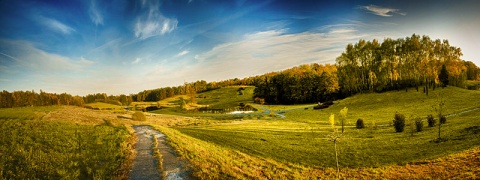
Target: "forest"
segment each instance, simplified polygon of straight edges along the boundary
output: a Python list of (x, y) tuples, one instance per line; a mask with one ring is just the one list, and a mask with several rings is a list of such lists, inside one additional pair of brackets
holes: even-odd
[(75, 96), (65, 93), (60, 94), (30, 91), (0, 92), (0, 108), (32, 106), (67, 105), (82, 106), (87, 103), (100, 102), (126, 106), (133, 102), (154, 102), (178, 95), (188, 95), (194, 98), (199, 93), (223, 87), (245, 85), (256, 87), (253, 98), (262, 99), (262, 102), (270, 104), (295, 104), (320, 102), (348, 97), (357, 93), (380, 92), (405, 89), (413, 87), (428, 94), (429, 89), (433, 90), (443, 84), (439, 76), (443, 65), (446, 69), (448, 85), (466, 88), (466, 80), (480, 80), (480, 70), (473, 62), (460, 59), (462, 55), (461, 49), (450, 45), (448, 40), (432, 39), (425, 35), (421, 36), (414, 34), (410, 37), (395, 39), (386, 38), (381, 43), (375, 39), (371, 41), (361, 40), (354, 44), (348, 44), (345, 50), (336, 60), (336, 64), (305, 64), (278, 72), (272, 72), (261, 75), (248, 77), (241, 79), (237, 78), (215, 82), (208, 82), (201, 80), (174, 87), (166, 87), (142, 91), (136, 94), (124, 95), (108, 95), (104, 93), (89, 94), (83, 97)]

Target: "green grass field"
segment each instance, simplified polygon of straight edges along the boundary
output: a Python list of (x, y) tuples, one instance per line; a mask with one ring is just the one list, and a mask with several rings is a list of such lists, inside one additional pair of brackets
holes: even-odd
[(43, 107), (31, 107), (11, 108), (0, 108), (0, 120), (9, 120), (13, 119), (18, 120), (31, 120), (40, 119), (50, 112), (58, 109), (61, 106), (45, 106)]
[[(207, 98), (196, 98), (197, 104), (203, 107), (207, 106), (212, 109), (233, 109), (237, 107), (242, 103), (246, 104), (253, 103), (253, 91), (256, 87), (246, 86), (233, 86), (231, 87), (226, 87), (198, 94), (197, 97), (201, 96)], [(233, 115), (214, 113), (187, 111), (181, 110), (178, 105), (179, 103), (179, 98), (183, 97), (187, 102), (189, 98), (188, 96), (177, 96), (170, 98), (158, 102), (165, 105), (165, 107), (171, 107), (153, 111), (150, 113), (165, 114), (178, 115), (196, 117), (207, 117), (219, 119), (241, 119), (241, 117)], [(242, 91), (243, 95), (239, 95), (238, 89), (242, 87), (242, 88), (246, 89)]]
[[(480, 109), (480, 91), (469, 90), (453, 87), (431, 91), (429, 96), (410, 88), (408, 92), (402, 91), (394, 91), (382, 93), (359, 94), (336, 102), (327, 109), (315, 110), (311, 108), (315, 104), (297, 105), (257, 105), (252, 103), (253, 87), (246, 87), (242, 95), (238, 95), (238, 87), (229, 87), (201, 93), (208, 98), (197, 98), (198, 104), (222, 108), (234, 107), (241, 103), (247, 103), (259, 109), (253, 116), (242, 116), (236, 117), (232, 115), (179, 111), (175, 107), (163, 109), (155, 112), (194, 117), (164, 116), (149, 116), (143, 124), (149, 124), (167, 135), (170, 143), (182, 157), (188, 160), (195, 168), (195, 176), (206, 179), (306, 179), (313, 177), (332, 179), (336, 177), (334, 145), (327, 137), (334, 131), (327, 121), (331, 113), (335, 114), (336, 128), (340, 129), (339, 112), (344, 106), (348, 108), (345, 131), (338, 143), (339, 161), (342, 177), (354, 179), (389, 178), (412, 179), (421, 178), (444, 179), (463, 177), (467, 179), (475, 179), (480, 165), (475, 159), (480, 151)], [(108, 179), (125, 178), (128, 170), (133, 138), (127, 127), (137, 123), (123, 119), (118, 119), (114, 111), (98, 111), (75, 107), (50, 106), (0, 109), (0, 178), (13, 179)], [(434, 109), (442, 95), (446, 103), (444, 114), (450, 114), (446, 124), (442, 125), (442, 142), (435, 142), (438, 136), (438, 127), (428, 127), (425, 121), (423, 132), (413, 132), (413, 126), (405, 126), (405, 132), (396, 133), (392, 125), (392, 120), (396, 112), (404, 114), (407, 120), (407, 124), (411, 124), (414, 118), (424, 118), (429, 114), (438, 114)], [(91, 107), (116, 109), (115, 105), (94, 102)], [(366, 129), (356, 129), (354, 125), (359, 117), (365, 121)], [(164, 101), (167, 105), (178, 101), (178, 97)], [(285, 117), (276, 116), (275, 113), (282, 113)]]
[[(447, 123), (442, 126), (443, 137), (449, 139), (445, 142), (441, 143), (430, 142), (437, 138), (438, 128), (428, 128), (424, 121), (424, 132), (410, 133), (412, 127), (406, 127), (406, 132), (396, 134), (391, 123), (395, 112), (403, 113), (407, 118), (407, 123), (411, 122), (413, 116), (425, 118), (427, 114), (436, 114), (432, 107), (438, 103), (438, 93), (443, 93), (446, 101), (446, 110), (444, 114), (456, 113), (480, 106), (479, 91), (470, 91), (453, 87), (448, 88), (434, 90), (429, 96), (412, 90), (377, 94), (361, 94), (340, 101), (329, 108), (322, 110), (304, 110), (295, 105), (295, 110), (285, 113), (286, 119), (270, 120), (245, 120), (240, 123), (225, 124), (212, 126), (176, 128), (182, 133), (198, 139), (258, 156), (273, 159), (280, 162), (298, 164), (316, 167), (333, 167), (335, 163), (333, 145), (327, 138), (332, 130), (328, 123), (328, 116), (333, 112), (336, 116), (337, 129), (339, 122), (339, 110), (345, 106), (349, 109), (348, 114), (346, 132), (339, 142), (340, 161), (341, 167), (375, 167), (394, 164), (403, 164), (414, 161), (436, 158), (475, 147), (480, 145), (480, 137), (476, 129), (480, 124), (480, 110), (474, 111), (456, 116), (447, 118)], [(363, 118), (368, 128), (359, 130), (353, 126), (357, 118)], [(372, 127), (374, 121), (378, 126), (375, 131)], [(285, 106), (277, 106), (281, 109)], [(265, 106), (274, 109), (272, 106)]]
[[(130, 154), (129, 149), (127, 146), (130, 142), (131, 136), (128, 130), (123, 126), (116, 127), (108, 124), (92, 125), (84, 125), (67, 122), (58, 122), (43, 120), (44, 115), (61, 107), (59, 106), (54, 106), (50, 107), (39, 107), (17, 108), (0, 109), (0, 160), (0, 179), (4, 178), (9, 179), (108, 179), (125, 177), (128, 172), (128, 168), (125, 164)], [(66, 120), (73, 117), (65, 117)]]
[[(226, 87), (211, 91), (209, 91), (202, 93), (197, 94), (203, 97), (207, 96), (207, 98), (197, 98), (197, 103), (200, 105), (208, 105), (212, 108), (221, 109), (227, 108), (231, 108), (237, 106), (241, 103), (247, 104), (248, 103), (253, 103), (253, 92), (256, 87), (248, 86), (234, 86), (230, 87)], [(242, 96), (238, 92), (239, 88), (244, 88)]]

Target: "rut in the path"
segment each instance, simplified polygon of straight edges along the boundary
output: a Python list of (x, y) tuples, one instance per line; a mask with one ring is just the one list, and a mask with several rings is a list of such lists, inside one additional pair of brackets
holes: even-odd
[[(183, 160), (176, 156), (176, 154), (172, 147), (165, 143), (165, 135), (155, 130), (149, 126), (134, 126), (133, 128), (135, 129), (137, 137), (137, 141), (135, 148), (137, 155), (135, 158), (132, 170), (129, 175), (129, 179), (136, 180), (155, 179), (179, 180), (184, 179), (196, 179), (191, 176), (191, 171), (187, 167), (187, 163)], [(158, 167), (158, 162), (157, 158), (153, 154), (153, 136), (155, 136), (158, 141), (158, 147), (162, 156), (162, 165), (163, 175), (160, 171)]]

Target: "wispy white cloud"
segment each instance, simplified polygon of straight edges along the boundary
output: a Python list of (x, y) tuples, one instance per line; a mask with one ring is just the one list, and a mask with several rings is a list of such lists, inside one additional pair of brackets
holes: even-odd
[(20, 61), (14, 57), (11, 56), (7, 54), (0, 52), (0, 55), (2, 55), (16, 61)]
[(133, 64), (139, 64), (137, 63), (141, 62), (142, 59), (140, 58), (136, 58), (135, 60), (130, 63)]
[(338, 29), (333, 29), (329, 32), (333, 34), (340, 33), (352, 33), (358, 31), (354, 29), (346, 29), (340, 28)]
[(400, 12), (400, 9), (397, 9), (382, 7), (374, 5), (369, 5), (367, 6), (359, 6), (360, 9), (366, 10), (371, 13), (379, 16), (388, 17), (392, 16), (393, 13), (398, 14), (404, 16), (407, 14), (404, 12)]
[(185, 50), (181, 52), (174, 56), (176, 57), (180, 57), (185, 55), (189, 53), (189, 51), (187, 50)]
[(57, 20), (40, 16), (38, 18), (42, 24), (55, 31), (57, 31), (64, 34), (71, 34), (71, 33), (76, 31), (75, 29)]
[(195, 56), (196, 64), (192, 65), (188, 65), (180, 70), (176, 70), (178, 79), (197, 80), (200, 78), (209, 81), (213, 81), (237, 77), (247, 77), (253, 75), (262, 74), (268, 72), (281, 70), (302, 64), (315, 63), (335, 63), (335, 59), (344, 50), (346, 43), (352, 43), (366, 36), (352, 28), (334, 29), (324, 32), (306, 32), (295, 34), (287, 34), (285, 29), (265, 31), (245, 35), (243, 39), (239, 41), (221, 44), (216, 46), (209, 51), (199, 54)]
[(103, 17), (100, 10), (99, 11), (98, 6), (96, 0), (91, 0), (90, 4), (89, 13), (91, 19), (93, 23), (97, 24), (95, 25), (102, 24), (103, 24)]
[(5, 49), (10, 49), (9, 55), (2, 53), (2, 55), (6, 56), (12, 59), (16, 60), (14, 64), (10, 65), (24, 70), (33, 71), (40, 73), (45, 73), (47, 74), (55, 72), (65, 72), (80, 71), (84, 68), (94, 63), (94, 62), (83, 57), (76, 58), (68, 57), (57, 54), (47, 52), (37, 48), (31, 43), (27, 41), (0, 40), (0, 48), (9, 47)]
[(80, 57), (79, 63), (83, 65), (91, 65), (95, 63), (94, 61), (83, 58), (85, 57)]
[(175, 18), (168, 18), (161, 14), (159, 8), (160, 4), (158, 0), (156, 1), (142, 1), (141, 5), (144, 13), (139, 16), (136, 20), (134, 26), (134, 33), (136, 38), (142, 39), (146, 39), (153, 36), (162, 35), (169, 33), (176, 29), (179, 21)]

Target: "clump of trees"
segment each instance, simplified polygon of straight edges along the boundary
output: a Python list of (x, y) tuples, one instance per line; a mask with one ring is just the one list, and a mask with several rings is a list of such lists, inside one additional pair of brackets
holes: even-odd
[(254, 96), (264, 98), (266, 102), (273, 104), (296, 104), (301, 103), (322, 102), (335, 99), (337, 95), (335, 94), (339, 91), (339, 86), (336, 74), (336, 66), (327, 64), (325, 65), (313, 64), (311, 65), (303, 65), (282, 71), (278, 73), (272, 73), (261, 76), (263, 77), (254, 78), (252, 85), (257, 86), (254, 92)]
[(102, 102), (117, 105), (124, 106), (128, 106), (133, 100), (131, 95), (125, 95), (123, 94), (115, 96), (113, 95), (108, 96), (106, 93), (97, 93), (95, 94), (89, 94), (84, 97), (84, 102), (88, 104), (89, 103), (98, 102)]
[[(348, 44), (345, 51), (336, 59), (338, 71), (337, 73), (341, 91), (348, 96), (360, 92), (379, 92), (391, 90), (406, 89), (409, 87), (415, 87), (424, 86), (427, 94), (429, 88), (434, 88), (440, 83), (439, 74), (443, 65), (448, 72), (447, 79), (442, 79), (442, 81), (454, 86), (464, 86), (468, 71), (464, 61), (459, 58), (462, 54), (461, 49), (450, 45), (448, 40), (433, 40), (426, 36), (421, 36), (413, 34), (411, 37), (401, 38), (396, 40), (387, 38), (380, 44), (377, 40), (369, 41), (361, 40), (357, 43), (353, 44)], [(471, 77), (476, 76), (476, 69), (469, 73)], [(471, 63), (467, 63), (471, 67)]]

